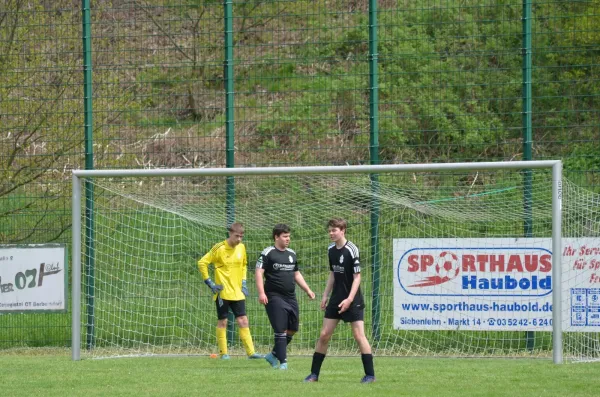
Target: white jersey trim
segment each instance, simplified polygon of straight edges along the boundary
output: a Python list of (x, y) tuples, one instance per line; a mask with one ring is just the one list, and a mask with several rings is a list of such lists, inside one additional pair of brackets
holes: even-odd
[(269, 246), (262, 251), (256, 263), (256, 268), (258, 269), (262, 269), (263, 267), (263, 259), (262, 261), (263, 256), (266, 257), (269, 253), (271, 251), (276, 248), (273, 246)]
[(347, 241), (346, 246), (350, 252), (351, 255), (353, 259), (358, 258), (359, 256), (359, 250), (357, 246), (353, 243), (351, 241)]

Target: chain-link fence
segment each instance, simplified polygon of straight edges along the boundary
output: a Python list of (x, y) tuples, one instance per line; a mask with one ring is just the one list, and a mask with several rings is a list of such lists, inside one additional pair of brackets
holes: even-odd
[[(582, 186), (598, 190), (600, 183), (600, 2), (588, 1), (446, 0), (312, 1), (114, 0), (54, 0), (6, 0), (0, 10), (0, 244), (70, 242), (70, 169), (79, 168), (201, 167), (397, 163), (535, 159), (564, 159), (566, 175)], [(70, 345), (69, 314), (3, 315), (0, 325), (0, 348), (17, 346)]]

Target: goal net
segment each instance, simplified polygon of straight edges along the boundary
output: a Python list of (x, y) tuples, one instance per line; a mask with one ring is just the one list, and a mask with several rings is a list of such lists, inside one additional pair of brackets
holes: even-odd
[[(290, 347), (290, 354), (312, 354), (324, 316), (318, 305), (329, 273), (327, 221), (335, 216), (348, 220), (347, 238), (360, 248), (362, 291), (366, 301), (365, 327), (376, 356), (455, 356), (542, 357), (575, 360), (594, 360), (600, 356), (600, 217), (598, 196), (569, 182), (553, 179), (552, 162), (535, 162), (545, 166), (525, 171), (492, 163), (489, 167), (473, 165), (394, 166), (318, 167), (278, 169), (101, 171), (76, 171), (74, 175), (73, 320), (74, 358), (172, 354), (208, 354), (216, 352), (216, 312), (210, 291), (204, 284), (196, 262), (216, 243), (227, 238), (227, 225), (234, 220), (245, 225), (244, 243), (248, 254), (248, 282), (250, 294), (245, 304), (257, 352), (268, 352), (274, 336), (263, 306), (258, 303), (253, 271), (260, 252), (272, 243), (271, 230), (276, 223), (287, 223), (292, 229), (291, 247), (297, 254), (301, 271), (318, 298), (311, 302), (298, 287), (301, 326)], [(328, 355), (358, 354), (349, 326), (340, 323), (331, 341)], [(235, 326), (228, 333), (231, 354), (244, 354)], [(82, 185), (93, 191), (93, 204), (85, 210)], [(553, 271), (553, 264), (561, 263), (560, 272)], [(552, 258), (557, 246), (561, 257)], [(562, 207), (554, 205), (562, 195)]]

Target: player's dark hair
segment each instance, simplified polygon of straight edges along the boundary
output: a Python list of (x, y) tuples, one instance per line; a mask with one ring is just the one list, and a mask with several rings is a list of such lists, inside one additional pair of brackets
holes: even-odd
[(276, 224), (273, 229), (272, 234), (273, 239), (274, 239), (284, 233), (291, 233), (291, 230), (289, 226), (285, 224)]
[(345, 231), (347, 227), (347, 222), (345, 219), (341, 218), (334, 218), (329, 220), (327, 226), (333, 228), (338, 228), (343, 231)]
[(244, 227), (242, 223), (236, 222), (234, 223), (233, 223), (228, 227), (228, 231), (231, 232), (236, 232), (240, 233), (244, 231)]

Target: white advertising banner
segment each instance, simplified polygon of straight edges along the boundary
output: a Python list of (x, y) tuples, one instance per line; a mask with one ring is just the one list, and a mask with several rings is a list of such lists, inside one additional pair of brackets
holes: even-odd
[(67, 290), (66, 249), (64, 245), (54, 244), (39, 244), (41, 245), (0, 246), (0, 312), (66, 311)]
[[(394, 328), (399, 329), (422, 330), (552, 330), (552, 239), (526, 238), (491, 238), (487, 239), (394, 239)], [(600, 331), (600, 238), (563, 238), (562, 284), (563, 298), (563, 329), (571, 331)]]

